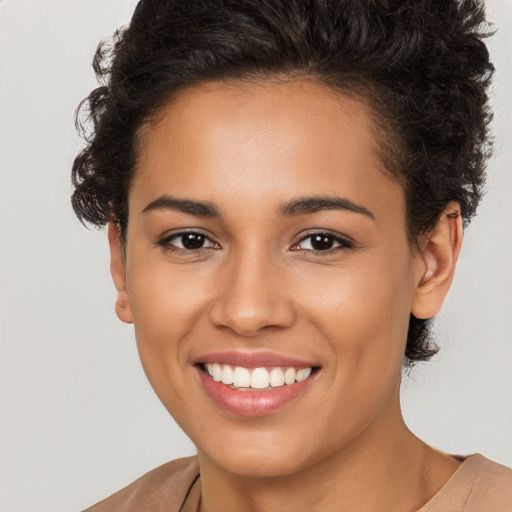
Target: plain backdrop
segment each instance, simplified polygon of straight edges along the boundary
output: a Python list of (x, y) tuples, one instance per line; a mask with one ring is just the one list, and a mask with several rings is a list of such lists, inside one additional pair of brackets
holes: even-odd
[[(109, 258), (105, 233), (83, 229), (70, 208), (70, 167), (81, 144), (74, 131), (73, 112), (79, 101), (96, 85), (90, 62), (98, 42), (130, 19), (135, 0), (0, 0), (0, 437), (0, 512), (78, 511), (115, 491), (150, 469), (170, 459), (195, 453), (193, 446), (168, 415), (151, 390), (138, 361), (132, 328), (116, 320), (113, 307), (114, 291), (108, 270)], [(445, 452), (464, 454), (479, 452), (495, 460), (512, 466), (512, 129), (511, 0), (488, 0), (488, 16), (499, 32), (488, 42), (497, 70), (492, 96), (496, 110), (494, 128), (496, 142), (495, 155), (489, 165), (488, 191), (475, 222), (466, 230), (464, 246), (454, 284), (436, 325), (442, 351), (431, 363), (419, 366), (403, 381), (403, 410), (409, 426), (417, 435)]]

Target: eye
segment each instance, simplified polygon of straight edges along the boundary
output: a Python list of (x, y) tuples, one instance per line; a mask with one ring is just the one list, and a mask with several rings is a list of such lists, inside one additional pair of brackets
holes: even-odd
[(159, 245), (172, 249), (191, 251), (208, 248), (219, 248), (219, 245), (213, 241), (203, 233), (189, 231), (191, 232), (181, 232), (165, 238), (158, 242)]
[(353, 243), (348, 240), (330, 233), (322, 232), (310, 234), (304, 237), (298, 242), (291, 247), (291, 250), (303, 250), (319, 252), (327, 252), (335, 250), (339, 248), (344, 248), (348, 249), (353, 247)]

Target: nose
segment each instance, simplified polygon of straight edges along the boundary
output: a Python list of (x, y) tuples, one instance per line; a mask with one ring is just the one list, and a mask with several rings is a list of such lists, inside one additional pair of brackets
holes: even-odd
[(291, 326), (295, 321), (296, 316), (294, 306), (284, 279), (283, 270), (279, 264), (266, 255), (252, 251), (245, 256), (241, 255), (237, 258), (233, 257), (231, 262), (226, 264), (222, 278), (223, 282), (219, 282), (218, 292), (210, 307), (210, 320), (215, 326), (227, 328), (241, 336), (248, 337), (256, 337), (263, 329), (274, 328), (286, 328)]

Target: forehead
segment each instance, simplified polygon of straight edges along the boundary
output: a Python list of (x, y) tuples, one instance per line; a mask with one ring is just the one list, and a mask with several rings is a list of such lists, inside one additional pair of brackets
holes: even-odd
[(196, 196), (214, 202), (224, 201), (227, 197), (250, 196), (268, 203), (273, 199), (284, 201), (291, 195), (332, 194), (348, 193), (361, 201), (379, 201), (379, 195), (374, 193), (380, 186), (391, 187), (396, 195), (398, 186), (390, 177), (380, 160), (376, 129), (370, 108), (365, 102), (313, 81), (304, 80), (284, 81), (269, 80), (254, 83), (244, 82), (213, 82), (185, 89), (175, 96), (141, 132), (139, 140), (139, 159), (131, 192), (147, 201), (162, 193)]

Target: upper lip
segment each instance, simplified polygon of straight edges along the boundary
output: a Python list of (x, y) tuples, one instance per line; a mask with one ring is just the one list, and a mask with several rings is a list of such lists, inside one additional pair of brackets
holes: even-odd
[(309, 368), (320, 366), (312, 362), (303, 360), (269, 351), (259, 352), (237, 351), (225, 351), (221, 352), (209, 353), (195, 358), (194, 364), (209, 363), (226, 364), (248, 368), (269, 367), (282, 367)]

